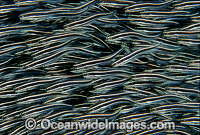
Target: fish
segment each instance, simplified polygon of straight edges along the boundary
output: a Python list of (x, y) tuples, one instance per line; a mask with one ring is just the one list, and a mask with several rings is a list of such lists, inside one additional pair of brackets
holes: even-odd
[(127, 55), (116, 61), (111, 65), (115, 65), (115, 67), (122, 64), (125, 64), (135, 57), (141, 53), (145, 53), (143, 52), (148, 51), (157, 47), (158, 46), (153, 46), (145, 48), (138, 50), (137, 50), (133, 52), (128, 55)]
[(98, 64), (102, 64), (101, 63), (105, 65), (106, 64), (102, 62), (107, 61), (109, 62), (107, 63), (111, 63), (111, 60), (114, 58), (124, 50), (124, 48), (123, 48), (119, 50), (115, 53), (110, 56), (109, 56), (105, 58), (95, 60), (83, 62), (84, 63), (77, 64), (76, 63), (75, 68), (83, 68), (94, 65)]
[[(0, 111), (0, 134), (66, 134), (88, 135), (99, 134), (127, 135), (134, 134), (156, 134), (160, 135), (171, 134), (198, 135), (200, 131), (198, 127), (200, 119), (199, 86), (200, 77), (199, 72), (200, 61), (199, 58), (199, 31), (200, 26), (199, 15), (199, 1), (169, 0), (154, 0), (150, 1), (140, 0), (135, 1), (127, 0), (48, 0), (0, 0), (0, 7)], [(128, 123), (133, 122), (146, 122), (147, 126), (154, 122), (175, 122), (173, 129), (146, 129), (143, 127), (137, 130), (123, 129), (104, 130), (98, 129), (80, 129), (74, 126), (69, 128), (43, 130), (38, 126), (31, 131), (26, 128), (25, 121), (29, 118), (34, 118), (38, 124), (44, 119), (48, 119), (52, 122), (87, 122), (104, 121)]]
[(90, 24), (88, 23), (95, 21), (97, 17), (98, 19), (103, 17), (106, 16), (114, 14), (114, 12), (112, 13), (107, 13), (97, 14), (84, 19), (70, 23), (64, 26), (66, 29), (71, 29), (71, 28), (86, 24)]

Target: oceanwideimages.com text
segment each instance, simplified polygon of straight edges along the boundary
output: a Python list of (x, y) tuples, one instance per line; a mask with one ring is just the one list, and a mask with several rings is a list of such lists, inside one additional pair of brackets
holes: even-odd
[(106, 119), (103, 121), (101, 121), (97, 119), (94, 121), (89, 120), (82, 122), (84, 121), (72, 122), (53, 122), (48, 119), (42, 119), (39, 123), (33, 118), (28, 118), (25, 122), (25, 127), (29, 130), (34, 130), (32, 129), (40, 128), (46, 130), (51, 129), (55, 130), (54, 129), (64, 130), (62, 129), (69, 130), (75, 130), (79, 129), (92, 130), (98, 130), (96, 129), (105, 130), (126, 130), (127, 132), (131, 132), (135, 130), (140, 130), (159, 129), (168, 129), (172, 130), (175, 129), (175, 123), (173, 122), (152, 122), (147, 124), (146, 122), (131, 122), (133, 121), (125, 122), (116, 122), (110, 121), (107, 119)]

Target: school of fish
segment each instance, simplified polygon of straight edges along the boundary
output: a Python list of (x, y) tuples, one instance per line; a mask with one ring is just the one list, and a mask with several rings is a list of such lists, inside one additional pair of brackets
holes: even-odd
[[(152, 134), (157, 135), (200, 135), (200, 54), (200, 0), (126, 0), (53, 0), (0, 0), (0, 120), (0, 134), (5, 135), (9, 134), (14, 135), (33, 135), (62, 134), (69, 135), (73, 134), (82, 135), (148, 135)], [(156, 129), (142, 130), (135, 130), (131, 132), (124, 130), (64, 130), (54, 129), (44, 130), (39, 128), (29, 131), (25, 126), (25, 120), (30, 117), (36, 119), (39, 123), (44, 117), (56, 122), (93, 120), (97, 119), (102, 121), (106, 119), (113, 121), (153, 122), (166, 121), (174, 121), (176, 125), (176, 130), (160, 130)]]

